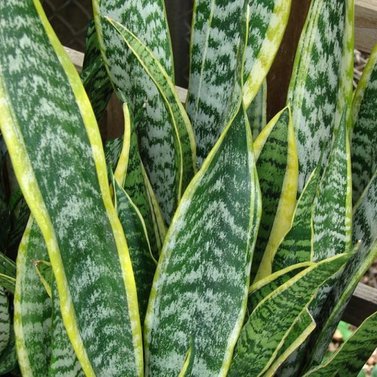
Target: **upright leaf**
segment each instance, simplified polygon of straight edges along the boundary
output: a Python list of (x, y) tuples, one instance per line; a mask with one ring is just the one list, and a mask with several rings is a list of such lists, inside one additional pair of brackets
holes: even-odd
[(314, 213), (313, 222), (314, 226), (313, 249), (311, 260), (321, 260), (339, 254), (351, 251), (352, 246), (352, 191), (351, 172), (350, 151), (347, 124), (344, 116), (341, 124), (334, 136), (334, 140), (329, 160), (320, 182), (316, 199), (314, 205)]
[(193, 354), (192, 376), (210, 376), (225, 375), (230, 363), (234, 346), (245, 315), (251, 260), (260, 214), (260, 202), (258, 185), (252, 150), (251, 133), (244, 111), (240, 108), (234, 119), (225, 130), (185, 193), (168, 232), (155, 277), (145, 323), (146, 365), (148, 375), (178, 375), (184, 364), (185, 356), (191, 347)]
[(300, 168), (299, 183), (299, 192), (301, 192), (309, 176), (321, 159), (325, 162), (329, 152), (329, 142), (334, 130), (339, 124), (341, 117), (345, 108), (350, 108), (352, 97), (353, 20), (354, 0), (312, 0), (308, 16), (299, 44), (288, 96), (288, 101), (292, 106), (292, 113), (297, 137)]
[[(54, 34), (38, 1), (12, 0), (0, 3), (0, 22), (3, 26), (0, 31), (0, 127), (8, 148), (17, 178), (26, 200), (46, 242), (50, 261), (56, 279), (63, 321), (71, 342), (84, 371), (87, 376), (106, 374), (108, 376), (143, 375), (143, 363), (140, 324), (135, 283), (125, 237), (111, 200), (102, 145), (95, 118), (77, 72)], [(13, 46), (21, 40), (19, 47), (15, 58)]]
[(151, 52), (157, 59), (168, 77), (173, 80), (173, 68), (171, 46), (164, 8), (164, 1), (138, 0), (125, 1), (113, 0), (94, 0), (93, 4), (97, 33), (103, 58), (118, 96), (122, 102), (127, 102), (130, 107), (131, 113), (138, 117), (138, 135), (141, 155), (152, 185), (162, 209), (165, 221), (169, 222), (180, 197), (183, 169), (190, 169), (190, 163), (183, 165), (179, 136), (170, 113), (158, 88), (144, 66), (118, 33), (103, 17), (108, 17), (120, 23), (138, 37), (141, 43), (149, 47)]
[(4, 289), (0, 287), (0, 354), (4, 351), (10, 339), (11, 328), (9, 308), (8, 297)]
[(45, 243), (42, 235), (38, 227), (34, 221), (30, 219), (21, 242), (18, 252), (17, 263), (17, 274), (16, 287), (14, 301), (14, 327), (16, 339), (16, 345), (20, 369), (23, 376), (48, 376), (48, 367), (51, 354), (51, 333), (52, 302), (40, 280), (35, 267), (35, 261), (48, 259), (48, 255)]
[[(255, 142), (255, 147), (257, 159), (257, 170), (263, 199), (262, 206), (262, 216), (254, 255), (252, 272), (257, 271), (255, 279), (257, 281), (271, 274), (272, 270), (272, 263), (278, 246), (284, 236), (288, 232), (296, 202), (297, 188), (298, 164), (294, 130), (291, 120), (290, 109), (286, 108), (276, 116), (260, 135)], [(261, 150), (261, 139), (265, 141)]]
[(376, 147), (377, 141), (377, 133), (375, 132), (377, 124), (376, 116), (377, 100), (377, 45), (373, 50), (366, 67), (364, 68), (362, 77), (355, 93), (353, 104), (353, 116), (352, 145), (352, 171), (353, 193), (353, 201), (356, 203), (372, 177), (377, 168), (377, 151)]
[(241, 46), (242, 21), (248, 4), (248, 0), (197, 0), (194, 8), (193, 25), (191, 36), (191, 58), (188, 96), (186, 107), (192, 123), (195, 135), (197, 146), (198, 163), (201, 164), (213, 146), (232, 115), (234, 110), (233, 93), (234, 89), (238, 84), (237, 59), (240, 47), (243, 51), (244, 46)]
[(289, 335), (302, 311), (313, 299), (319, 287), (330, 277), (340, 269), (347, 259), (349, 255), (341, 255), (318, 263), (306, 269), (281, 286), (261, 301), (248, 318), (239, 338), (229, 376), (260, 376), (268, 370), (274, 361), (285, 341)]
[(245, 53), (246, 57), (244, 75), (245, 84), (244, 85), (244, 99), (245, 107), (248, 108), (261, 87), (270, 69), (283, 37), (288, 22), (291, 5), (291, 0), (248, 0), (250, 9), (249, 36), (248, 45)]

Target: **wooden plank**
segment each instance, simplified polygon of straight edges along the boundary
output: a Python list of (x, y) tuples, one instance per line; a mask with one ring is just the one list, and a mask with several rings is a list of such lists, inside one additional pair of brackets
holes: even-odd
[(370, 52), (373, 47), (377, 42), (377, 0), (356, 0), (355, 9), (355, 47), (360, 50), (366, 52)]
[(358, 326), (369, 316), (377, 311), (377, 289), (366, 285), (362, 283), (359, 283), (345, 311), (342, 319), (347, 322), (352, 324)]

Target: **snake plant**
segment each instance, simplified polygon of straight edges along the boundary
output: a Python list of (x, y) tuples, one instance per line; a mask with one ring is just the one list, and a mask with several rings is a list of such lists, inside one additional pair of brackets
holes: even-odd
[[(290, 14), (291, 0), (197, 0), (193, 12), (190, 79), (186, 103), (182, 103), (175, 89), (172, 50), (163, 0), (92, 0), (94, 20), (89, 24), (83, 70), (79, 76), (46, 18), (40, 0), (9, 0), (0, 2), (0, 164), (13, 180), (0, 179), (1, 252), (0, 257), (0, 373), (28, 376), (99, 376), (104, 377), (141, 376), (356, 376), (376, 346), (376, 314), (370, 316), (336, 353), (325, 358), (327, 347), (358, 282), (377, 256), (377, 194), (376, 161), (377, 46), (373, 52), (355, 94), (352, 87), (354, 18), (354, 0), (312, 0), (295, 59), (286, 106), (267, 123), (266, 119), (267, 75), (279, 49)], [(98, 124), (113, 92), (124, 105), (124, 135), (117, 140), (101, 140)], [(6, 255), (18, 247), (16, 264)]]

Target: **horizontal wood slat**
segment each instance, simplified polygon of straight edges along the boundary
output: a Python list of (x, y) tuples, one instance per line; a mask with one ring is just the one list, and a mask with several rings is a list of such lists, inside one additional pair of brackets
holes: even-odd
[(356, 25), (355, 34), (355, 44), (356, 48), (362, 51), (370, 52), (374, 45), (377, 44), (377, 0), (356, 0), (355, 8), (355, 21)]

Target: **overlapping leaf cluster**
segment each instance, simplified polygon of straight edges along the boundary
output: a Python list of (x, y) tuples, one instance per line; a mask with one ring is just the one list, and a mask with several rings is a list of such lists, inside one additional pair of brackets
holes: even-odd
[[(354, 0), (313, 0), (297, 51), (286, 106), (266, 125), (266, 77), (281, 43), (290, 12), (291, 0), (198, 0), (195, 5), (191, 42), (190, 81), (186, 103), (182, 105), (174, 84), (173, 57), (163, 0), (93, 0), (94, 20), (89, 26), (83, 71), (80, 78), (52, 30), (38, 0), (9, 0), (0, 2), (0, 130), (18, 183), (31, 214), (18, 249), (17, 266), (1, 253), (0, 268), (0, 374), (19, 370), (23, 376), (228, 376), (355, 376), (377, 344), (375, 315), (369, 317), (335, 355), (324, 359), (329, 341), (359, 280), (377, 256), (376, 114), (377, 96), (377, 47), (373, 52), (355, 95), (352, 91)], [(5, 253), (19, 243), (18, 234), (24, 230), (27, 211), (13, 205), (1, 179), (1, 246)], [(102, 143), (98, 127), (112, 93), (124, 104), (124, 136)]]

